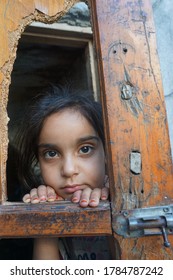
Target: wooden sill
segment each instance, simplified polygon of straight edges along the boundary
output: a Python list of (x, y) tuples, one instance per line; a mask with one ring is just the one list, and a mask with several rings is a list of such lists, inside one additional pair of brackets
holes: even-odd
[(111, 222), (111, 216), (110, 205), (109, 201), (104, 202), (100, 202), (99, 206), (95, 208), (82, 208), (77, 205), (70, 202), (59, 201), (54, 203), (35, 204), (13, 203), (7, 202), (1, 205), (0, 206), (0, 237), (3, 238), (29, 237), (54, 236), (74, 236), (81, 235), (79, 236), (92, 235), (112, 235)]

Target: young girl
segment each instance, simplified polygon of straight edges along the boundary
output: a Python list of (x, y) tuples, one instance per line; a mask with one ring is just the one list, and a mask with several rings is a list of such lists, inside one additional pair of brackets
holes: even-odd
[[(65, 90), (58, 88), (54, 89), (39, 96), (31, 107), (24, 120), (25, 126), (22, 130), (18, 148), (20, 152), (19, 163), (19, 173), (21, 180), (25, 186), (32, 190), (23, 197), (23, 202), (28, 202), (35, 203), (60, 199), (70, 200), (75, 203), (78, 203), (82, 207), (90, 206), (95, 208), (98, 204), (100, 199), (104, 200), (108, 198), (108, 189), (106, 185), (106, 173), (105, 171), (106, 161), (104, 149), (104, 138), (101, 107), (100, 104), (81, 94), (75, 95)], [(82, 259), (82, 258), (91, 259), (109, 259), (108, 245), (105, 238), (84, 238), (62, 238), (58, 243), (57, 238), (41, 238), (35, 240), (34, 251), (34, 258), (39, 259), (60, 259), (60, 251), (63, 258)], [(41, 176), (38, 175), (34, 167), (38, 162)], [(95, 244), (96, 248), (93, 249), (93, 242), (95, 240)], [(100, 246), (106, 247), (100, 250)]]

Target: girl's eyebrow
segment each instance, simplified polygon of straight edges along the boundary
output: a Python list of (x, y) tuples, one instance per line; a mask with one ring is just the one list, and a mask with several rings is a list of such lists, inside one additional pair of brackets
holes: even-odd
[(41, 148), (56, 148), (56, 145), (47, 143), (42, 143), (38, 145), (38, 149)]
[[(94, 140), (98, 142), (99, 142), (99, 137), (91, 135), (92, 136), (87, 136), (79, 138), (77, 141), (79, 144), (82, 143), (92, 140)], [(40, 143), (42, 144), (38, 144), (38, 149), (43, 148), (50, 148), (55, 149), (57, 148), (56, 144), (46, 143)]]
[(91, 135), (92, 136), (87, 136), (79, 138), (78, 141), (80, 143), (81, 143), (91, 140), (97, 140), (95, 141), (99, 142), (99, 137)]

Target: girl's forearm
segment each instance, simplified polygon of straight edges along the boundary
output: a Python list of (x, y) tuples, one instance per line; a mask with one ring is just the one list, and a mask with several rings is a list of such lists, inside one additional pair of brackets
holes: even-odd
[(36, 238), (34, 241), (33, 258), (33, 259), (38, 260), (59, 260), (60, 258), (58, 246), (58, 238)]

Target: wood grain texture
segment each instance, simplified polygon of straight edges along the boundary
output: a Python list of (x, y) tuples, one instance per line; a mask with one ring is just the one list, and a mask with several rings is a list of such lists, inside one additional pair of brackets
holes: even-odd
[(28, 237), (51, 236), (66, 236), (105, 235), (112, 235), (111, 223), (110, 206), (109, 202), (104, 202), (100, 203), (99, 207), (95, 208), (87, 208), (83, 209), (77, 205), (69, 202), (64, 202), (49, 203), (39, 204), (9, 203), (0, 206), (0, 238)]
[[(91, 1), (91, 9), (93, 16), (93, 22), (100, 76), (102, 95), (102, 102), (104, 110), (105, 127), (108, 150), (109, 169), (110, 173), (113, 226), (114, 228), (114, 217), (118, 214), (121, 209), (130, 209), (155, 205), (159, 205), (172, 203), (173, 194), (172, 190), (173, 182), (173, 171), (164, 98), (161, 79), (159, 63), (157, 55), (156, 36), (153, 21), (151, 4), (150, 0), (142, 1), (106, 0), (99, 0), (95, 1)], [(173, 255), (172, 249), (166, 249), (163, 247), (162, 237), (151, 237), (136, 239), (125, 239), (115, 234), (121, 248), (121, 258), (126, 259), (171, 259)], [(131, 170), (130, 160), (131, 154), (136, 152), (141, 154), (141, 172), (135, 175)], [(173, 246), (173, 238), (170, 236), (171, 241)]]

